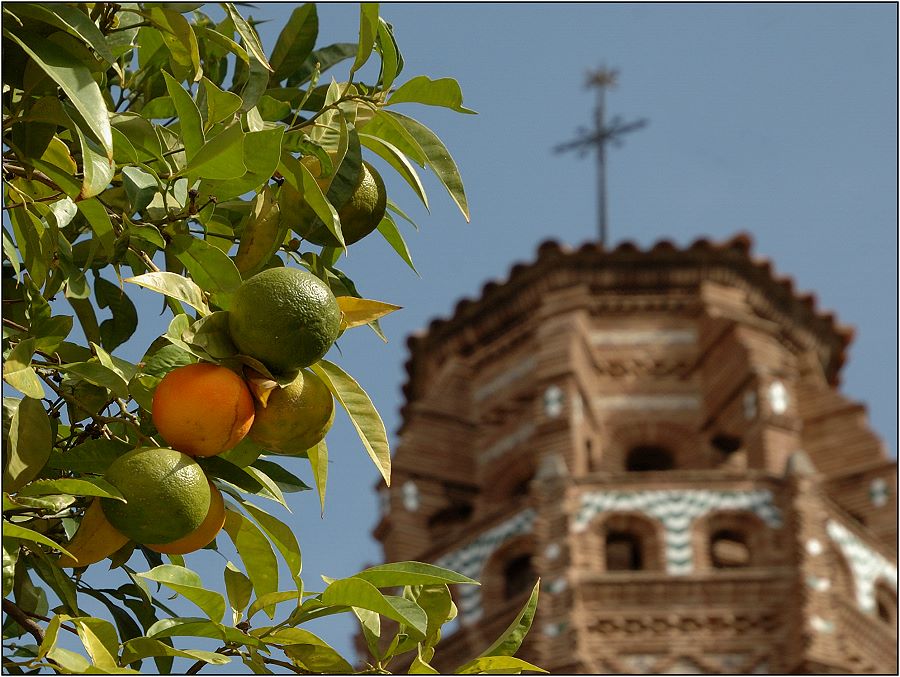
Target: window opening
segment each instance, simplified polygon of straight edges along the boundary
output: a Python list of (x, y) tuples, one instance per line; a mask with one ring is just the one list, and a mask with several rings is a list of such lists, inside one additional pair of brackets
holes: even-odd
[(531, 590), (537, 577), (532, 564), (532, 558), (530, 554), (525, 554), (514, 558), (508, 562), (504, 568), (504, 593), (506, 599), (513, 599)]
[(719, 530), (713, 534), (710, 540), (710, 554), (713, 567), (718, 568), (731, 568), (744, 567), (750, 565), (750, 550), (746, 542), (744, 534), (733, 530)]
[(674, 469), (674, 460), (672, 454), (666, 449), (662, 447), (654, 445), (641, 445), (632, 449), (629, 453), (626, 460), (626, 470), (633, 472), (656, 471), (665, 471)]
[(641, 545), (639, 537), (633, 533), (617, 531), (608, 533), (605, 543), (606, 571), (635, 571), (643, 569), (643, 559)]

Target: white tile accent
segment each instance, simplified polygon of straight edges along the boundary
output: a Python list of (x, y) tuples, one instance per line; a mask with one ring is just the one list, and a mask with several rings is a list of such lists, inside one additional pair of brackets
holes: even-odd
[(875, 593), (875, 585), (881, 579), (896, 591), (898, 578), (896, 564), (891, 562), (879, 553), (872, 549), (842, 524), (835, 520), (827, 520), (826, 529), (829, 536), (839, 548), (847, 561), (853, 577), (857, 602), (862, 610), (873, 614), (876, 610)]

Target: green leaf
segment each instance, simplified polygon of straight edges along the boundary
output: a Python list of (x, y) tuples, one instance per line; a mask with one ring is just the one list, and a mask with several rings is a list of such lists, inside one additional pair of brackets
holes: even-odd
[(229, 643), (257, 647), (263, 647), (263, 643), (254, 637), (244, 634), (241, 630), (200, 618), (183, 618), (177, 617), (159, 620), (147, 629), (147, 636), (155, 638), (161, 638), (181, 636), (194, 637), (205, 637)]
[(115, 232), (109, 215), (104, 206), (95, 197), (89, 199), (81, 200), (76, 203), (78, 209), (90, 226), (93, 231), (95, 236), (102, 246), (108, 256), (114, 255), (115, 249)]
[(264, 637), (265, 642), (279, 647), (303, 670), (316, 674), (349, 674), (354, 672), (353, 666), (346, 661), (338, 652), (314, 634), (304, 629), (293, 627), (285, 627), (269, 633), (263, 628), (257, 629), (251, 632), (265, 632)]
[(388, 486), (390, 485), (390, 450), (384, 425), (369, 396), (354, 379), (336, 365), (323, 359), (310, 367), (326, 384), (337, 400), (345, 409), (363, 444)]
[(282, 219), (279, 205), (272, 190), (267, 185), (256, 197), (253, 204), (253, 211), (248, 217), (242, 228), (239, 247), (235, 257), (235, 265), (245, 279), (260, 271), (269, 262), (284, 240), (289, 229), (287, 219)]
[(6, 492), (13, 493), (38, 476), (49, 458), (53, 442), (53, 433), (50, 420), (40, 400), (27, 397), (20, 401), (11, 418), (7, 441), (4, 451), (3, 487)]
[(462, 102), (463, 96), (458, 82), (451, 78), (443, 78), (432, 80), (426, 76), (417, 76), (397, 88), (388, 99), (386, 105), (390, 106), (400, 103), (409, 102), (448, 108), (457, 112), (475, 115), (475, 111), (463, 107)]
[(378, 231), (392, 248), (409, 267), (418, 275), (419, 274), (412, 260), (411, 255), (406, 243), (398, 229), (396, 223), (390, 215), (387, 213), (377, 227)]
[(360, 3), (360, 12), (359, 39), (355, 61), (350, 71), (351, 75), (361, 68), (368, 60), (373, 50), (378, 32), (379, 22), (379, 7), (378, 3)]
[(396, 77), (403, 68), (403, 59), (400, 53), (390, 25), (383, 19), (379, 17), (378, 36), (377, 45), (380, 51), (382, 63), (379, 79), (380, 90), (389, 91)]
[(202, 315), (207, 315), (211, 312), (203, 296), (203, 290), (191, 280), (175, 273), (164, 271), (148, 273), (125, 279), (124, 282), (130, 282), (186, 303), (197, 310)]
[(291, 186), (302, 195), (304, 200), (343, 246), (344, 242), (341, 230), (339, 217), (335, 208), (326, 198), (310, 170), (287, 151), (282, 151), (279, 170)]
[(95, 666), (105, 671), (118, 668), (117, 659), (119, 643), (115, 627), (109, 622), (103, 619), (90, 617), (80, 617), (71, 619), (86, 650)]
[(260, 597), (268, 593), (278, 591), (278, 562), (269, 542), (260, 530), (248, 519), (241, 514), (230, 508), (226, 508), (226, 518), (224, 528), (235, 546), (254, 589), (256, 596)]
[(318, 20), (316, 6), (312, 3), (307, 3), (294, 9), (279, 35), (272, 53), (270, 61), (271, 65), (274, 70), (273, 81), (279, 82), (291, 76), (302, 66), (313, 50), (318, 33)]
[(321, 515), (324, 516), (324, 508), (328, 470), (328, 450), (324, 438), (315, 446), (309, 449), (307, 453), (319, 497), (321, 509)]
[(320, 597), (322, 603), (326, 605), (357, 607), (370, 610), (392, 619), (419, 633), (423, 638), (427, 628), (427, 618), (425, 612), (416, 604), (402, 598), (383, 595), (377, 588), (367, 581), (356, 578), (347, 578), (334, 581), (324, 590)]
[(48, 546), (63, 553), (64, 554), (74, 558), (75, 557), (59, 544), (38, 532), (15, 523), (4, 521), (3, 528), (3, 537), (23, 540)]
[(241, 275), (231, 258), (219, 249), (202, 240), (189, 235), (178, 235), (173, 237), (167, 250), (173, 253), (184, 266), (201, 289), (215, 295), (214, 301), (226, 310), (230, 305), (228, 298), (242, 283)]
[[(262, 529), (281, 554), (287, 565), (288, 570), (298, 589), (303, 588), (300, 579), (300, 575), (302, 568), (302, 559), (299, 545), (293, 532), (292, 528), (266, 512), (248, 502), (244, 501), (242, 506)], [(246, 469), (252, 469), (252, 465)]]
[(19, 45), (51, 79), (59, 85), (81, 115), (84, 121), (100, 143), (109, 159), (113, 159), (113, 143), (108, 110), (99, 86), (92, 76), (91, 72), (81, 61), (79, 55), (72, 52), (68, 47), (49, 40), (22, 40), (11, 31), (4, 28), (2, 33)]
[(149, 19), (160, 31), (164, 42), (170, 53), (172, 61), (177, 64), (180, 78), (188, 79), (197, 82), (202, 74), (197, 37), (188, 21), (178, 12), (171, 9), (159, 7), (152, 7), (149, 12)]
[(422, 645), (417, 643), (417, 654), (409, 668), (408, 674), (441, 674), (428, 664), (424, 659), (422, 653)]
[(234, 24), (236, 30), (243, 40), (247, 49), (261, 65), (271, 72), (273, 70), (266, 57), (258, 36), (256, 32), (237, 11), (232, 3), (224, 3), (224, 7), (229, 17)]
[(231, 339), (228, 327), (228, 316), (227, 311), (217, 311), (194, 322), (189, 329), (182, 333), (182, 338), (191, 345), (200, 347), (213, 358), (222, 359), (232, 357), (238, 353)]
[(447, 569), (430, 564), (414, 561), (408, 561), (374, 566), (357, 573), (352, 577), (366, 580), (378, 588), (411, 585), (458, 584), (470, 584), (479, 585), (478, 581)]
[(256, 132), (248, 132), (245, 136), (243, 161), (248, 171), (241, 178), (226, 180), (202, 180), (200, 186), (200, 200), (204, 201), (210, 197), (226, 200), (251, 191), (256, 191), (270, 180), (278, 166), (284, 129), (280, 127)]
[[(229, 119), (241, 108), (242, 100), (238, 95), (221, 89), (216, 84), (204, 77), (201, 82), (204, 94), (205, 103), (206, 123), (207, 127)], [(205, 111), (201, 105), (201, 114)]]
[(361, 132), (359, 136), (362, 144), (375, 152), (391, 165), (404, 179), (423, 203), (426, 209), (430, 209), (424, 187), (418, 174), (406, 156), (395, 146), (384, 140)]
[(221, 623), (225, 610), (225, 601), (222, 595), (213, 591), (205, 589), (199, 576), (196, 572), (181, 566), (166, 564), (155, 567), (148, 572), (136, 574), (142, 578), (158, 582), (170, 588), (198, 606), (215, 623)]
[(111, 463), (118, 457), (132, 448), (129, 444), (118, 440), (101, 438), (88, 440), (65, 452), (53, 451), (50, 455), (47, 465), (51, 468), (74, 471), (80, 473), (103, 474)]
[[(306, 83), (316, 73), (324, 72), (335, 65), (356, 55), (358, 47), (357, 43), (335, 43), (319, 49), (311, 53), (304, 63), (288, 80), (288, 86), (292, 87)], [(316, 64), (320, 64), (320, 69), (316, 72)]]
[(15, 239), (25, 265), (34, 283), (39, 287), (43, 286), (49, 271), (49, 260), (52, 256), (49, 230), (41, 220), (25, 207), (10, 208), (7, 213), (12, 223)]
[(250, 57), (246, 50), (237, 43), (231, 38), (214, 29), (205, 26), (196, 25), (192, 26), (200, 38), (216, 44), (223, 48), (227, 51), (235, 54), (244, 64), (249, 63)]
[(204, 144), (204, 137), (201, 116), (196, 104), (188, 91), (183, 88), (180, 83), (166, 72), (162, 71), (168, 92), (176, 109), (180, 124), (180, 132), (184, 147), (186, 160), (190, 162)]
[(404, 115), (391, 111), (386, 113), (397, 121), (404, 127), (420, 146), (427, 159), (427, 163), (444, 186), (466, 219), (470, 220), (468, 204), (462, 180), (457, 167), (449, 152), (437, 136), (429, 129), (417, 121)]
[(79, 199), (90, 198), (102, 193), (109, 185), (115, 171), (115, 161), (111, 158), (107, 158), (95, 152), (80, 129), (76, 125), (75, 129), (81, 145), (83, 168), (83, 180), (81, 190), (79, 194)]
[(109, 47), (106, 38), (96, 25), (85, 13), (74, 7), (60, 3), (52, 3), (45, 6), (37, 3), (17, 3), (6, 6), (16, 16), (25, 16), (36, 19), (57, 27), (80, 39), (90, 46), (103, 60), (110, 64), (114, 63), (116, 59)]
[(239, 123), (234, 123), (218, 134), (207, 141), (199, 150), (180, 173), (187, 175), (189, 182), (193, 183), (196, 179), (201, 178), (213, 180), (220, 179), (234, 179), (242, 176), (247, 172), (243, 160), (245, 135)]
[(245, 574), (238, 570), (230, 561), (226, 563), (223, 573), (226, 592), (230, 607), (232, 611), (232, 624), (235, 625), (241, 620), (243, 613), (250, 601), (253, 588), (252, 584)]
[(59, 494), (67, 494), (75, 496), (98, 496), (126, 502), (124, 496), (114, 485), (101, 478), (82, 477), (84, 478), (72, 478), (37, 480), (30, 483), (21, 489), (17, 495), (22, 496), (39, 496)]
[(254, 468), (261, 470), (279, 486), (281, 490), (287, 493), (309, 490), (311, 489), (305, 482), (287, 470), (280, 464), (262, 459), (254, 459), (251, 464)]
[(546, 673), (547, 671), (521, 659), (509, 656), (492, 656), (477, 658), (462, 666), (455, 671), (455, 674), (478, 674), (482, 673), (491, 674), (519, 674), (524, 670), (542, 673)]
[(268, 593), (256, 599), (247, 611), (247, 618), (248, 622), (257, 612), (264, 610), (271, 616), (272, 612), (276, 605), (285, 601), (296, 600), (301, 596), (301, 591), (296, 590), (292, 591), (279, 591)]
[(60, 370), (77, 376), (89, 383), (108, 389), (116, 397), (124, 399), (128, 398), (127, 382), (120, 373), (97, 362), (86, 362), (65, 364)]
[(2, 592), (4, 598), (8, 597), (12, 592), (16, 566), (18, 560), (19, 550), (19, 544), (17, 540), (4, 536), (2, 539)]
[(114, 116), (111, 123), (113, 127), (124, 135), (138, 155), (138, 160), (142, 162), (159, 160), (164, 168), (166, 164), (161, 144), (152, 124), (148, 119), (134, 113), (121, 113)]
[(38, 400), (44, 396), (43, 384), (37, 374), (31, 366), (31, 358), (35, 349), (35, 338), (29, 338), (21, 341), (13, 348), (3, 366), (3, 378), (7, 383), (23, 393), (28, 397)]
[(479, 658), (502, 656), (513, 656), (520, 647), (531, 626), (537, 606), (540, 586), (540, 580), (537, 581), (527, 602), (516, 618), (504, 632), (490, 647), (480, 654)]
[(123, 185), (129, 200), (132, 212), (137, 213), (143, 211), (149, 204), (159, 189), (156, 179), (153, 175), (138, 167), (129, 166), (122, 169), (122, 175)]
[(198, 460), (205, 473), (209, 476), (221, 479), (247, 492), (257, 494), (263, 490), (263, 486), (256, 477), (247, 472), (245, 468), (232, 463), (220, 455), (199, 459)]
[(123, 643), (121, 665), (128, 665), (149, 657), (166, 656), (185, 658), (202, 661), (209, 664), (222, 665), (229, 663), (231, 658), (218, 653), (196, 649), (184, 650), (175, 648), (157, 639), (146, 637), (137, 637)]
[(128, 340), (134, 333), (138, 325), (138, 315), (135, 306), (122, 288), (100, 277), (95, 277), (94, 284), (94, 291), (99, 308), (110, 308), (113, 318), (104, 320), (99, 327), (101, 342), (104, 348), (110, 352)]

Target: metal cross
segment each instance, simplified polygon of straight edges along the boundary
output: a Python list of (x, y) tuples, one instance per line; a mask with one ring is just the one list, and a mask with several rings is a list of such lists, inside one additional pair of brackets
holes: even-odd
[(600, 243), (605, 247), (607, 239), (606, 157), (606, 145), (611, 142), (619, 146), (623, 135), (641, 128), (648, 124), (646, 119), (625, 123), (617, 115), (607, 124), (605, 120), (605, 91), (616, 84), (617, 71), (604, 68), (589, 72), (586, 84), (587, 88), (595, 88), (597, 92), (593, 129), (579, 128), (576, 140), (555, 146), (555, 152), (563, 152), (577, 149), (582, 157), (594, 146), (597, 152), (598, 184), (598, 223)]

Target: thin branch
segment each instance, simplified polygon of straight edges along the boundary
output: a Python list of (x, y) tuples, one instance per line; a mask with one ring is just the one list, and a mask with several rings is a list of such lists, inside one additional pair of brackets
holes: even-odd
[(44, 630), (28, 616), (28, 614), (9, 599), (3, 599), (2, 608), (4, 612), (12, 618), (25, 630), (34, 637), (38, 645), (42, 644), (44, 637)]

